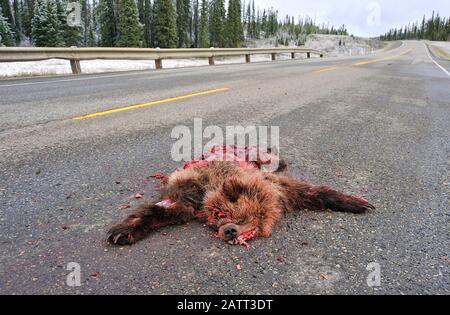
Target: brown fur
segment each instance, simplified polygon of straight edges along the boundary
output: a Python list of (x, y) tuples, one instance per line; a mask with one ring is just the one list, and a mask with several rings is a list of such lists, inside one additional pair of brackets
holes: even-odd
[[(217, 230), (220, 238), (227, 241), (249, 231), (256, 230), (256, 236), (269, 237), (275, 225), (284, 213), (296, 210), (327, 210), (356, 213), (361, 213), (375, 208), (362, 198), (346, 195), (325, 186), (316, 186), (276, 173), (265, 173), (256, 168), (241, 168), (232, 163), (224, 162), (211, 162), (208, 167), (181, 170), (171, 174), (164, 186), (164, 191), (160, 199), (170, 201), (170, 206), (159, 206), (152, 202), (139, 206), (133, 213), (121, 223), (111, 228), (109, 232), (109, 239), (112, 243), (122, 245), (135, 243), (145, 237), (152, 231), (167, 225), (180, 224), (195, 220), (205, 223)], [(237, 234), (230, 237), (230, 229)]]

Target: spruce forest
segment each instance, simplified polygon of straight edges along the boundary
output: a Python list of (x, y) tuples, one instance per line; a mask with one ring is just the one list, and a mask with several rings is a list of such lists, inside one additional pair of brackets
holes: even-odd
[(450, 41), (450, 18), (441, 17), (438, 13), (433, 12), (431, 19), (424, 16), (421, 22), (418, 21), (414, 23), (398, 28), (391, 30), (381, 37), (382, 40), (420, 40), (443, 41)]
[[(303, 45), (308, 34), (323, 34), (348, 35), (344, 24), (338, 28), (327, 25), (317, 25), (313, 19), (306, 16), (299, 17), (287, 16), (280, 18), (276, 8), (257, 8), (254, 1), (227, 0), (73, 0), (0, 0), (0, 46), (73, 47), (145, 47), (178, 48), (241, 47), (246, 39), (261, 39), (268, 38), (275, 39), (276, 45)], [(68, 22), (68, 15), (75, 13), (68, 11), (68, 3), (79, 2), (81, 19), (74, 25)]]

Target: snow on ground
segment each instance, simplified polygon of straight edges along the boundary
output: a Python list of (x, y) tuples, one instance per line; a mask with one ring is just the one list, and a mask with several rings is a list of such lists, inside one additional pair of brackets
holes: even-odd
[[(377, 40), (347, 36), (329, 35), (308, 35), (305, 47), (325, 51), (329, 57), (342, 56), (355, 56), (369, 54), (377, 50), (384, 48), (384, 43)], [(71, 74), (70, 62), (66, 60), (51, 59), (42, 61), (26, 62), (0, 63), (0, 78), (10, 77)], [(148, 70), (155, 69), (155, 64), (153, 60), (87, 60), (81, 62), (81, 68), (83, 73), (101, 73), (123, 71)], [(204, 66), (208, 66), (208, 59), (205, 58), (201, 59), (175, 60), (163, 60), (163, 68), (174, 68)], [(244, 56), (217, 58), (215, 59), (217, 65), (242, 63), (246, 62)], [(262, 48), (273, 47), (276, 39), (268, 39), (254, 40), (247, 43), (249, 47), (257, 47)], [(252, 55), (251, 62), (266, 62), (271, 60), (271, 55)], [(278, 60), (285, 60), (290, 59), (290, 54), (280, 54), (276, 56)], [(298, 53), (297, 58), (306, 58)], [(313, 55), (310, 57), (317, 57), (319, 56)]]
[[(307, 36), (305, 44), (303, 47), (320, 50), (326, 52), (327, 56), (332, 57), (358, 56), (367, 55), (382, 49), (386, 47), (386, 44), (376, 39), (372, 39), (359, 37), (338, 35), (311, 34)], [(270, 38), (256, 40), (252, 39), (245, 42), (245, 47), (256, 48), (267, 48), (274, 47), (277, 41), (275, 36)], [(277, 47), (286, 47), (288, 46), (279, 45)], [(288, 47), (295, 47), (297, 46), (291, 45)], [(290, 44), (293, 44), (292, 40)]]
[[(0, 77), (28, 76), (47, 75), (53, 75), (72, 74), (69, 60), (53, 59), (41, 61), (20, 62), (0, 63)], [(122, 71), (147, 70), (156, 68), (153, 60), (87, 60), (85, 61), (81, 61), (81, 68), (83, 73), (98, 73)], [(163, 60), (163, 66), (167, 68), (207, 65), (209, 61), (206, 59), (194, 59), (190, 60)]]
[[(45, 75), (53, 75), (72, 74), (69, 60), (53, 59), (40, 61), (0, 63), (0, 77), (32, 76)], [(155, 64), (153, 60), (87, 60), (81, 62), (81, 68), (83, 73), (99, 73), (123, 71), (146, 70), (155, 69)], [(204, 58), (202, 59), (172, 60), (163, 60), (163, 68), (178, 68), (183, 67), (208, 66), (208, 59)], [(236, 57), (216, 58), (215, 60), (217, 65), (243, 63), (245, 62), (245, 56), (238, 56)], [(271, 60), (271, 55), (255, 55), (250, 59), (254, 62), (262, 62)], [(276, 59), (285, 60), (290, 58), (290, 54), (279, 54)]]
[(385, 43), (375, 39), (338, 35), (323, 35), (316, 34), (312, 35), (308, 35), (305, 45), (305, 47), (321, 50), (326, 52), (328, 56), (334, 57), (355, 56), (367, 55), (372, 53), (385, 47)]
[[(287, 47), (283, 45), (277, 45), (277, 41), (278, 41), (276, 37), (269, 37), (271, 38), (253, 39), (246, 39), (243, 44), (244, 47), (253, 48), (263, 48), (282, 47)], [(291, 46), (295, 48), (295, 45)]]

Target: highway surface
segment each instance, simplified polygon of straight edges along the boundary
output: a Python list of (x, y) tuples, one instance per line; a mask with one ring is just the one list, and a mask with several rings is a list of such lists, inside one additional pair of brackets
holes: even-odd
[[(152, 71), (0, 81), (0, 294), (301, 294), (450, 294), (449, 257), (450, 121), (450, 62), (429, 55), (423, 42), (407, 41), (400, 47), (371, 56), (355, 58), (296, 60)], [(132, 247), (114, 247), (105, 242), (106, 230), (129, 213), (130, 209), (120, 209), (120, 205), (140, 203), (133, 196), (138, 191), (148, 198), (157, 195), (157, 181), (147, 177), (157, 172), (169, 173), (181, 165), (171, 159), (170, 151), (175, 140), (171, 138), (171, 130), (180, 124), (193, 128), (194, 118), (203, 118), (203, 126), (280, 126), (280, 153), (290, 164), (290, 173), (318, 183), (328, 184), (348, 193), (364, 196), (378, 208), (365, 215), (300, 212), (285, 216), (276, 228), (272, 237), (253, 241), (250, 249), (228, 245), (213, 237), (213, 231), (199, 224), (172, 227), (159, 231)], [(80, 266), (81, 280), (79, 287), (67, 281), (72, 261)], [(368, 267), (379, 266), (380, 283), (373, 282), (373, 270)]]

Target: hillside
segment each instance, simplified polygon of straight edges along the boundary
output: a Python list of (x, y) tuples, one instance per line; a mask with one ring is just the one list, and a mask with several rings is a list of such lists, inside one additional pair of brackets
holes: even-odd
[(328, 56), (340, 57), (343, 56), (351, 56), (366, 55), (378, 50), (385, 48), (387, 44), (375, 39), (371, 39), (358, 37), (335, 35), (319, 35), (316, 34), (308, 36), (304, 47), (306, 47), (325, 51)]

